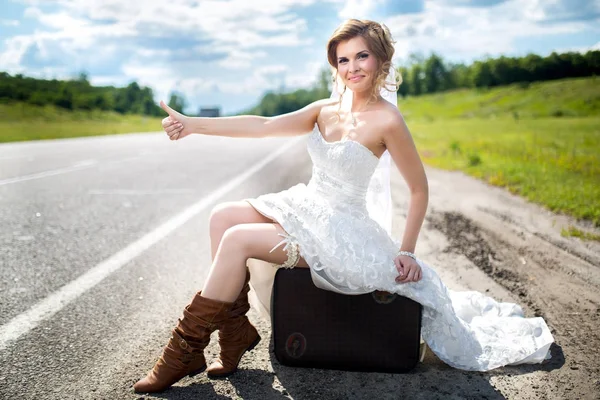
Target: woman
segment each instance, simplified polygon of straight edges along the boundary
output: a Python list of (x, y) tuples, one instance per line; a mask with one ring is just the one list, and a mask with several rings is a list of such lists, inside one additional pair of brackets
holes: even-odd
[[(393, 41), (387, 28), (373, 21), (349, 20), (339, 27), (328, 42), (328, 61), (336, 72), (336, 86), (340, 80), (340, 95), (313, 103), (296, 112), (270, 118), (251, 116), (216, 118), (189, 118), (161, 104), (170, 115), (162, 121), (170, 140), (179, 140), (193, 133), (238, 137), (256, 137), (304, 135), (309, 131), (308, 150), (313, 162), (313, 175), (308, 185), (298, 184), (287, 190), (217, 206), (211, 215), (210, 230), (213, 264), (204, 287), (186, 308), (162, 355), (148, 375), (133, 386), (138, 393), (162, 391), (186, 375), (192, 376), (207, 369), (203, 351), (213, 331), (219, 329), (220, 357), (207, 370), (208, 377), (222, 377), (234, 373), (243, 354), (258, 344), (260, 337), (245, 315), (248, 310), (249, 273), (245, 264), (249, 258), (260, 259), (286, 268), (309, 267), (314, 283), (321, 288), (347, 294), (359, 294), (379, 290), (397, 293), (423, 304), (422, 336), (437, 356), (453, 367), (470, 370), (487, 370), (509, 364), (538, 363), (549, 357), (549, 346), (554, 340), (542, 318), (524, 318), (521, 308), (515, 304), (499, 303), (477, 292), (454, 292), (447, 289), (434, 270), (413, 254), (428, 202), (428, 185), (423, 166), (402, 116), (395, 105), (383, 99), (394, 51)], [(374, 192), (371, 182), (382, 158), (389, 154), (410, 188), (411, 198), (402, 243), (397, 244), (367, 206), (367, 197)]]

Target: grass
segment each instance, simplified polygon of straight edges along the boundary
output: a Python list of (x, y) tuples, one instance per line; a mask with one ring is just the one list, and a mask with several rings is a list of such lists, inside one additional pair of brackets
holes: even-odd
[(69, 111), (53, 106), (40, 107), (22, 103), (13, 103), (9, 104), (0, 104), (0, 142), (9, 142), (45, 139), (66, 138), (136, 132), (161, 131), (161, 117), (149, 117), (137, 115), (122, 115), (114, 112), (96, 111)]
[[(592, 77), (507, 86), (486, 90), (473, 90), (463, 89), (444, 93), (400, 99), (399, 107), (406, 119), (424, 162), (440, 168), (459, 170), (520, 195), (553, 211), (567, 214), (592, 223), (596, 228), (600, 226), (600, 79)], [(37, 107), (25, 104), (0, 104), (0, 142), (74, 137), (160, 130), (160, 118), (131, 115), (125, 116), (112, 112), (71, 112), (51, 106)], [(598, 241), (598, 235), (579, 231), (569, 228), (563, 234)]]
[(577, 228), (569, 225), (567, 229), (562, 228), (561, 235), (564, 236), (569, 236), (578, 237), (584, 240), (591, 240), (600, 241), (600, 235), (598, 234), (583, 231)]
[(494, 119), (447, 120), (408, 123), (424, 162), (436, 167), (453, 170), (460, 170), (497, 186), (501, 186), (532, 201), (546, 206), (553, 211), (569, 214), (581, 219), (592, 221), (594, 225), (600, 226), (600, 164), (599, 160), (600, 146), (600, 118), (589, 117), (585, 118), (550, 118), (531, 120)]
[[(600, 116), (600, 81), (594, 77), (532, 84), (526, 89), (516, 85), (483, 91), (467, 90), (410, 98), (400, 101), (399, 107), (403, 112), (424, 162), (436, 167), (453, 170), (459, 170), (520, 195), (555, 212), (564, 213), (592, 223), (596, 227), (600, 227)], [(598, 241), (598, 235), (567, 229), (562, 234)]]
[(489, 89), (462, 89), (454, 91), (415, 97), (409, 97), (399, 100), (399, 107), (407, 120), (416, 120), (431, 121), (440, 119), (497, 118), (507, 117), (515, 119), (524, 119), (554, 117), (583, 117), (600, 115), (600, 77), (569, 79), (532, 83), (528, 85), (517, 84)]

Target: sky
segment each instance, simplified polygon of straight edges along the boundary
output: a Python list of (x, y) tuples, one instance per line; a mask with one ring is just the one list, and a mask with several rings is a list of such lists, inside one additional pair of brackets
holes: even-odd
[(411, 53), (429, 54), (434, 51), (448, 61), (469, 63), (474, 60), (503, 55), (520, 56), (531, 52), (542, 55), (558, 52), (600, 49), (600, 0), (208, 0), (147, 0), (140, 2), (117, 0), (0, 0), (0, 71), (50, 79), (69, 79), (85, 71), (93, 85), (125, 86), (133, 81), (153, 89), (157, 101), (167, 99), (173, 89), (184, 95), (187, 103), (186, 112), (195, 114), (200, 107), (218, 106), (228, 115), (256, 105), (267, 90), (290, 90), (313, 86), (321, 69), (327, 66), (325, 44), (336, 27), (348, 18), (369, 19), (384, 23), (389, 27), (396, 42), (394, 63), (401, 66)]

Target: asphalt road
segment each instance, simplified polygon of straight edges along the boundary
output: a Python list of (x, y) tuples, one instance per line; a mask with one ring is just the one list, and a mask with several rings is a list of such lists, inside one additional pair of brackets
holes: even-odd
[[(0, 145), (0, 398), (106, 398), (114, 396), (115, 382), (107, 377), (120, 378), (111, 373), (123, 368), (140, 349), (156, 349), (147, 342), (175, 323), (183, 307), (201, 286), (210, 265), (208, 218), (212, 207), (221, 201), (236, 200), (282, 189), (291, 182), (311, 176), (305, 147), (288, 138), (238, 139), (203, 136), (172, 142), (164, 134), (156, 133), (22, 143)], [(103, 389), (110, 388), (112, 395), (102, 395)], [(136, 375), (147, 367), (143, 363)]]
[[(203, 283), (211, 263), (207, 221), (214, 204), (282, 190), (310, 178), (311, 164), (303, 138), (238, 139), (196, 136), (173, 142), (156, 133), (0, 145), (0, 399), (136, 399), (148, 397), (133, 394), (131, 386), (152, 367), (184, 307)], [(423, 362), (407, 375), (291, 368), (280, 365), (271, 353), (270, 324), (253, 309), (248, 315), (264, 338), (254, 351), (243, 357), (238, 373), (225, 380), (208, 380), (204, 374), (184, 379), (169, 390), (150, 398), (183, 399), (445, 399), (597, 399), (600, 392), (600, 364), (596, 356), (600, 345), (600, 243), (561, 236), (562, 226), (582, 226), (569, 217), (556, 215), (505, 191), (458, 173), (427, 168), (430, 191), (429, 209), (415, 252), (433, 267), (452, 290), (478, 290), (498, 300), (521, 304), (527, 316), (544, 316), (555, 338), (551, 360), (545, 364), (507, 367), (484, 373), (454, 370), (428, 352)], [(394, 237), (401, 239), (409, 198), (406, 185), (396, 168), (392, 170), (392, 197), (394, 201)], [(219, 352), (214, 339), (205, 352), (209, 361)]]

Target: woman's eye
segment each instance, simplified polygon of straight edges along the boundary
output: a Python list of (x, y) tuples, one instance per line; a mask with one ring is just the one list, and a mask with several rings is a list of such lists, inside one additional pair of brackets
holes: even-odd
[(368, 57), (368, 55), (366, 54), (363, 54), (359, 55), (359, 58), (363, 58), (363, 59)]

